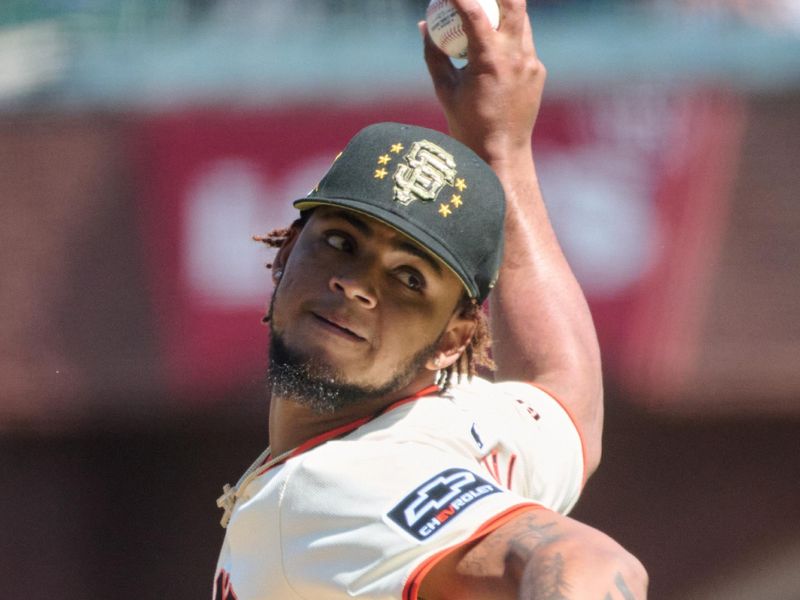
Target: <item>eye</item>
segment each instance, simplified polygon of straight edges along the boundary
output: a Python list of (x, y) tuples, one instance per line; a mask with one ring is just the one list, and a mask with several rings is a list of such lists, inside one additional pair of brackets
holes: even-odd
[(426, 283), (424, 277), (419, 272), (414, 269), (403, 269), (398, 271), (396, 275), (403, 284), (414, 291), (424, 291)]
[(349, 252), (353, 250), (353, 244), (350, 238), (346, 235), (340, 232), (332, 231), (325, 232), (324, 237), (326, 243), (330, 246), (340, 251)]

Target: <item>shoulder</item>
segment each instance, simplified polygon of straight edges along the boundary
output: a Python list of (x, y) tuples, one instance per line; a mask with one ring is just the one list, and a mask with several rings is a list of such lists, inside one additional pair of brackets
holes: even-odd
[[(462, 383), (454, 387), (449, 393), (455, 404), (467, 411), (482, 422), (499, 426), (506, 430), (513, 430), (527, 436), (534, 430), (540, 435), (554, 435), (577, 440), (582, 447), (581, 432), (565, 404), (547, 390), (535, 384), (521, 381), (509, 381), (493, 382), (480, 378), (474, 378), (470, 381)], [(508, 429), (514, 423), (517, 427)]]
[(509, 380), (501, 381), (492, 381), (476, 376), (469, 380), (460, 382), (451, 388), (447, 394), (460, 402), (481, 401), (490, 401), (495, 400), (499, 401), (518, 400), (530, 401), (536, 399), (543, 402), (559, 404), (558, 400), (549, 392), (543, 388), (531, 382)]
[(543, 388), (528, 382), (516, 381), (489, 382), (483, 379), (475, 379), (454, 387), (451, 393), (455, 403), (468, 410), (473, 417), (476, 430), (487, 446), (498, 448), (501, 458), (506, 453), (507, 459), (521, 463), (515, 471), (517, 491), (554, 510), (564, 513), (568, 512), (577, 500), (586, 478), (586, 448), (579, 428), (567, 409), (556, 397)]

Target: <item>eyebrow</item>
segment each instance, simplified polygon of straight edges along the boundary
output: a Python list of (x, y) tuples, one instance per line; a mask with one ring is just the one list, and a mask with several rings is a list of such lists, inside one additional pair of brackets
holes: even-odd
[[(392, 246), (397, 249), (413, 255), (425, 261), (437, 274), (442, 275), (442, 269), (437, 260), (424, 250), (412, 242), (402, 239), (392, 241)], [(344, 210), (336, 210), (329, 213), (329, 218), (339, 218), (346, 221), (366, 237), (370, 238), (374, 236), (374, 232), (368, 223), (352, 212)]]
[(401, 240), (393, 244), (395, 248), (416, 256), (420, 258), (430, 265), (437, 274), (441, 275), (442, 271), (438, 262), (427, 252), (412, 243)]

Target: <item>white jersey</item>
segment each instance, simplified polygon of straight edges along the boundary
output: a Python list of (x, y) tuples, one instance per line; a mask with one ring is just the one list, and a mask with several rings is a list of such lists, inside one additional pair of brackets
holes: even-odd
[(532, 385), (516, 382), (492, 383), (477, 378), (441, 394), (434, 388), (397, 403), (373, 419), (365, 419), (304, 444), (279, 463), (260, 465), (227, 496), (231, 511), (214, 583), (213, 600), (307, 600), (356, 598), (415, 600), (420, 581), (433, 565), (450, 550), (488, 533), (523, 511), (543, 507), (566, 514), (578, 499), (584, 480), (583, 444), (570, 416), (554, 398)]

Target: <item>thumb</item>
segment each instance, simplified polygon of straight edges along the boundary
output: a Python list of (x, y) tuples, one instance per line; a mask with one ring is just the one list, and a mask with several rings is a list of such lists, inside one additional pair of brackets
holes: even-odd
[(418, 27), (423, 38), (424, 48), (424, 58), (436, 91), (440, 94), (445, 93), (454, 87), (458, 78), (458, 71), (451, 62), (449, 57), (435, 45), (428, 33), (426, 21), (419, 21)]

